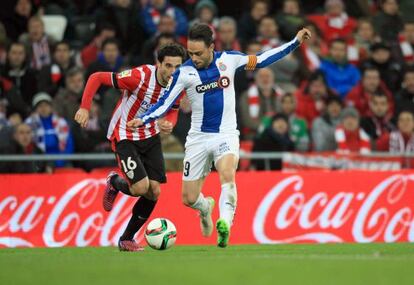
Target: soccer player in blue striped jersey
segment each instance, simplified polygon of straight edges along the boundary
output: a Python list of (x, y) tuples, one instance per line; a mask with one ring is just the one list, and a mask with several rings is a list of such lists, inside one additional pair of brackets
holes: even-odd
[(294, 50), (305, 40), (311, 37), (310, 31), (306, 29), (301, 29), (293, 40), (281, 46), (256, 55), (246, 55), (240, 52), (230, 51), (214, 52), (213, 35), (211, 30), (206, 24), (196, 24), (189, 30), (187, 48), (190, 59), (180, 66), (173, 75), (163, 95), (151, 109), (137, 118), (128, 122), (128, 127), (133, 128), (150, 123), (165, 114), (179, 97), (180, 93), (185, 90), (191, 105), (192, 112), (191, 123), (191, 128), (188, 134), (185, 146), (182, 195), (184, 204), (199, 211), (202, 232), (203, 236), (211, 236), (213, 229), (213, 224), (211, 216), (215, 201), (210, 197), (204, 197), (201, 191), (205, 178), (209, 174), (213, 161), (219, 174), (221, 189), (219, 204), (220, 217), (215, 225), (218, 235), (218, 247), (227, 247), (237, 203), (237, 190), (235, 182), (235, 175), (238, 163), (239, 153), (239, 134), (237, 127), (235, 104), (234, 76), (237, 69), (242, 68), (250, 70), (265, 67), (282, 58)]

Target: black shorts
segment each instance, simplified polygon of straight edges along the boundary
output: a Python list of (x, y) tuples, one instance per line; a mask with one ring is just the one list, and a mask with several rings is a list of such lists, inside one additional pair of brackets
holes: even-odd
[(147, 139), (138, 141), (126, 140), (121, 140), (115, 144), (115, 152), (119, 166), (131, 185), (147, 177), (151, 180), (157, 181), (161, 183), (166, 183), (165, 165), (161, 145), (160, 135), (156, 135)]

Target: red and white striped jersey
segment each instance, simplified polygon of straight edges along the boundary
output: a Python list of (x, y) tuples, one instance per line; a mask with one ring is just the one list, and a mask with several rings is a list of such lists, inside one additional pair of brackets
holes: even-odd
[[(122, 93), (112, 115), (107, 134), (107, 138), (112, 141), (131, 140), (141, 140), (149, 138), (159, 133), (158, 127), (155, 121), (144, 125), (133, 131), (128, 130), (126, 126), (127, 122), (144, 113), (154, 105), (163, 93), (165, 88), (158, 83), (156, 76), (156, 66), (150, 65), (144, 65), (118, 73), (112, 73), (112, 84), (114, 88), (121, 89)], [(179, 100), (173, 108), (177, 109), (179, 105)]]

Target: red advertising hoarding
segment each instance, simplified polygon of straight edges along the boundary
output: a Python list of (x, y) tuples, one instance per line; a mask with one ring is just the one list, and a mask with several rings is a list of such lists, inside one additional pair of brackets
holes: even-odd
[[(326, 171), (307, 171), (295, 173), (265, 172), (241, 172), (237, 174), (238, 197), (239, 201), (230, 243), (296, 243), (309, 242), (314, 243), (339, 242), (414, 242), (414, 173), (409, 171), (385, 172), (346, 171), (342, 172)], [(30, 246), (37, 247), (82, 246), (104, 246), (115, 245), (129, 218), (131, 209), (136, 199), (120, 194), (111, 213), (105, 212), (102, 207), (102, 196), (106, 178), (101, 175), (75, 174), (35, 175), (0, 175), (0, 247)], [(177, 228), (177, 244), (214, 244), (217, 237), (203, 238), (199, 229), (199, 221), (196, 212), (183, 206), (181, 202), (181, 173), (169, 173), (168, 183), (162, 186), (162, 194), (152, 217), (165, 217), (173, 221)], [(212, 173), (205, 182), (204, 193), (218, 200), (220, 189), (217, 173)], [(142, 231), (137, 236), (138, 241), (143, 242)], [(218, 206), (214, 213), (214, 218), (218, 218)]]

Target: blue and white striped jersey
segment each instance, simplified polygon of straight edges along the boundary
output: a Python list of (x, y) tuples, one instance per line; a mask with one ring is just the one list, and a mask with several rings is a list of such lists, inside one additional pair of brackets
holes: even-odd
[(185, 90), (191, 105), (192, 112), (190, 133), (217, 133), (238, 134), (235, 108), (236, 104), (235, 99), (234, 76), (237, 69), (243, 67), (250, 70), (265, 67), (284, 57), (299, 46), (299, 40), (295, 39), (277, 48), (271, 49), (257, 55), (246, 55), (242, 53), (233, 51), (214, 52), (214, 58), (209, 67), (202, 69), (197, 69), (190, 59), (179, 67), (173, 75), (171, 80), (163, 95), (156, 104), (145, 113), (140, 116), (144, 124), (146, 124), (164, 115), (174, 104), (179, 97), (182, 91)]

